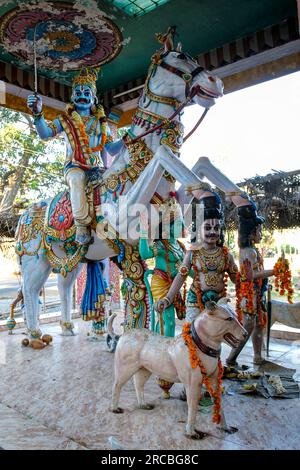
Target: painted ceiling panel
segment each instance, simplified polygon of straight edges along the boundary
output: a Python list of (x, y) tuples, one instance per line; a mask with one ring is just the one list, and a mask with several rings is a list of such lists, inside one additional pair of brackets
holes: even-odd
[(143, 15), (166, 3), (171, 0), (106, 0), (107, 2), (112, 4), (121, 9), (127, 14), (134, 17)]
[[(80, 0), (50, 1), (24, 0), (20, 2), (12, 0), (0, 1), (0, 60), (29, 71), (33, 71), (33, 37), (35, 31), (36, 37), (38, 72), (40, 76), (52, 79), (66, 85), (70, 85), (76, 69), (84, 65), (101, 66), (101, 71), (98, 82), (99, 91), (105, 92), (145, 76), (153, 53), (161, 46), (155, 38), (155, 33), (164, 33), (170, 25), (177, 25), (178, 38), (183, 44), (183, 49), (193, 55), (198, 55), (229, 43), (292, 17), (297, 19), (297, 0), (156, 0)], [(143, 13), (137, 12), (138, 7)], [(129, 7), (134, 8), (129, 13)]]

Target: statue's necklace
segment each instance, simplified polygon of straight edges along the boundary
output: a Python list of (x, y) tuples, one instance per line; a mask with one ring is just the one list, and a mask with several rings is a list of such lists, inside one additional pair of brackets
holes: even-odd
[(200, 272), (204, 273), (206, 286), (214, 288), (220, 283), (220, 274), (224, 273), (226, 265), (226, 259), (225, 254), (223, 248), (219, 247), (215, 250), (207, 250), (203, 247), (198, 250), (194, 252), (194, 254), (200, 266)]

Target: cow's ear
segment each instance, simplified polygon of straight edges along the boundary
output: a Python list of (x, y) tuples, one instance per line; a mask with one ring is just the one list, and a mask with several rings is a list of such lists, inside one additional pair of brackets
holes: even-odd
[(205, 304), (205, 308), (209, 314), (213, 314), (217, 307), (217, 306), (216, 302), (212, 301), (207, 301)]

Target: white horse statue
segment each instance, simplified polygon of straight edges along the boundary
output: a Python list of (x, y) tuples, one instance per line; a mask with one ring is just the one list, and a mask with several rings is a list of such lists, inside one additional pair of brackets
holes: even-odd
[[(197, 62), (187, 54), (182, 53), (180, 49), (170, 49), (170, 41), (165, 41), (165, 47), (153, 56), (147, 79), (139, 101), (137, 110), (123, 146), (115, 158), (113, 164), (104, 174), (99, 184), (101, 203), (92, 230), (93, 241), (85, 254), (85, 260), (92, 261), (118, 256), (123, 271), (126, 289), (125, 302), (125, 323), (127, 328), (145, 328), (149, 323), (149, 309), (146, 290), (143, 280), (145, 268), (138, 252), (138, 237), (132, 235), (139, 222), (139, 213), (129, 211), (135, 205), (139, 204), (149, 208), (153, 200), (166, 202), (175, 188), (175, 181), (180, 182), (182, 186), (178, 193), (181, 205), (189, 201), (184, 194), (187, 187), (194, 188), (201, 187), (201, 180), (194, 171), (189, 170), (179, 158), (184, 129), (180, 119), (185, 105), (194, 104), (207, 109), (214, 105), (215, 99), (223, 95), (223, 85), (221, 80), (201, 68)], [(17, 233), (17, 249), (22, 275), (22, 289), (24, 296), (28, 333), (33, 337), (39, 337), (41, 333), (38, 320), (39, 310), (38, 295), (52, 270), (58, 272), (58, 288), (61, 300), (62, 332), (66, 335), (74, 334), (71, 318), (72, 287), (82, 268), (82, 248), (76, 245), (66, 246), (63, 241), (59, 242), (49, 241), (49, 228), (46, 223), (50, 205), (57, 202), (55, 198), (49, 203), (37, 203), (21, 217)], [(240, 192), (239, 188), (212, 166), (207, 158), (201, 158), (194, 170), (204, 176), (226, 193)], [(126, 237), (122, 235), (130, 225), (130, 231)], [(145, 128), (149, 128), (149, 133), (145, 134)]]

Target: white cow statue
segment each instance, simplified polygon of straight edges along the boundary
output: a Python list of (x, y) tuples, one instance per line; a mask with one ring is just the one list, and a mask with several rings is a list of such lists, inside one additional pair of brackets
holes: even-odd
[[(145, 329), (129, 331), (122, 335), (118, 343), (115, 354), (115, 376), (112, 395), (111, 412), (118, 413), (124, 412), (118, 406), (121, 389), (129, 379), (133, 376), (139, 408), (149, 410), (154, 406), (144, 402), (144, 385), (152, 374), (170, 382), (181, 382), (185, 386), (188, 406), (188, 418), (186, 428), (186, 438), (201, 439), (205, 435), (195, 429), (195, 422), (203, 378), (199, 367), (192, 368), (188, 349), (181, 334), (173, 339), (165, 337)], [(222, 341), (236, 348), (242, 340), (248, 334), (239, 322), (233, 309), (228, 303), (228, 299), (224, 298), (217, 303), (208, 302), (204, 311), (194, 322), (194, 330), (204, 348), (208, 348), (206, 354), (197, 348), (198, 356), (202, 362), (211, 381), (212, 386), (216, 391), (218, 382), (218, 359)], [(238, 430), (227, 425), (223, 411), (221, 411), (221, 420), (220, 427), (225, 431), (231, 433)], [(115, 335), (112, 325), (114, 316), (109, 319), (108, 330), (110, 335), (113, 339)], [(213, 351), (219, 353), (216, 355), (211, 355)]]

